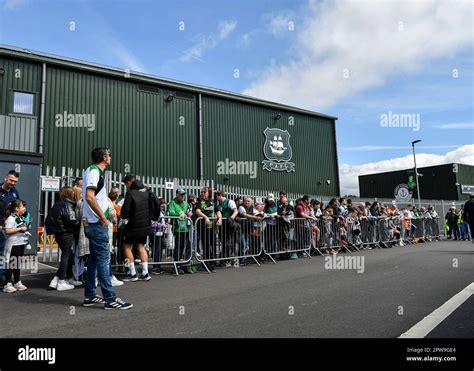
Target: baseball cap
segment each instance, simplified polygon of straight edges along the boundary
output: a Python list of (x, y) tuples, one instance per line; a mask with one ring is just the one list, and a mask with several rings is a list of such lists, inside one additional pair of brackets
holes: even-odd
[(176, 194), (185, 195), (186, 193), (186, 192), (183, 188), (179, 188), (176, 190)]
[(267, 200), (274, 200), (274, 194), (273, 193), (269, 193), (267, 197)]

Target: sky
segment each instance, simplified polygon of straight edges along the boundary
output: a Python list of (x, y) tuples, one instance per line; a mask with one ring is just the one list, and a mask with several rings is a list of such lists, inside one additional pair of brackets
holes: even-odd
[(341, 194), (358, 195), (358, 175), (413, 167), (412, 140), (423, 140), (416, 145), (418, 167), (454, 162), (474, 165), (474, 34), (472, 1), (383, 1), (244, 0), (104, 1), (63, 0), (59, 1), (0, 0), (0, 43), (64, 56), (245, 94), (338, 117), (336, 128), (341, 186)]

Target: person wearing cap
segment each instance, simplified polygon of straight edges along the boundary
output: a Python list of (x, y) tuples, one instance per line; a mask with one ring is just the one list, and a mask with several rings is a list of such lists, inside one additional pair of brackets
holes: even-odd
[(463, 220), (469, 224), (470, 231), (471, 237), (472, 242), (474, 243), (474, 193), (470, 193), (470, 199), (465, 203), (463, 209), (464, 211), (463, 216)]
[(446, 220), (448, 229), (447, 234), (447, 239), (451, 239), (454, 233), (454, 240), (458, 240), (459, 236), (458, 220), (458, 216), (456, 212), (456, 207), (452, 206), (447, 214), (446, 213), (445, 220)]
[[(176, 191), (176, 197), (168, 203), (168, 216), (173, 217), (173, 229), (175, 244), (173, 257), (175, 262), (182, 260), (188, 260), (191, 255), (190, 231), (191, 225), (192, 208), (186, 200), (186, 191), (182, 188), (178, 188)], [(177, 267), (179, 274), (184, 274), (184, 270), (180, 264)]]

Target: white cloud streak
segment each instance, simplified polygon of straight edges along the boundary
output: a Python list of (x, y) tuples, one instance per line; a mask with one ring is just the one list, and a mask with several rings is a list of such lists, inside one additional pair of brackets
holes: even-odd
[[(374, 146), (366, 145), (368, 146), (347, 147), (343, 147), (339, 150), (344, 151), (359, 151), (363, 152), (370, 151), (375, 151), (398, 150), (411, 150), (412, 147), (408, 146)], [(455, 145), (450, 145), (428, 146), (417, 146), (417, 148), (422, 150), (425, 149), (442, 149), (457, 148), (463, 145), (459, 144)]]
[(179, 59), (182, 62), (188, 62), (194, 60), (203, 61), (203, 57), (206, 51), (213, 49), (217, 47), (220, 42), (228, 38), (230, 34), (234, 31), (237, 26), (237, 21), (230, 20), (232, 21), (221, 21), (218, 26), (217, 35), (213, 34), (205, 36), (199, 36), (197, 43), (185, 51)]
[(266, 28), (265, 32), (269, 33), (276, 37), (280, 37), (290, 30), (290, 22), (295, 22), (294, 19), (295, 16), (293, 12), (288, 12), (284, 13), (267, 13), (262, 16), (263, 20), (266, 24)]
[(474, 123), (472, 122), (463, 122), (461, 123), (451, 123), (439, 125), (436, 126), (436, 128), (441, 129), (474, 129)]
[(108, 42), (103, 42), (107, 44), (107, 48), (121, 61), (123, 66), (127, 69), (138, 72), (147, 73), (147, 69), (143, 63), (128, 49), (121, 43), (115, 39), (110, 39), (106, 41)]
[[(359, 191), (358, 176), (374, 173), (393, 171), (413, 168), (413, 155), (406, 155), (406, 156), (355, 166), (343, 163), (340, 167), (340, 171), (341, 195), (359, 195)], [(460, 147), (443, 155), (439, 155), (426, 153), (416, 153), (417, 166), (420, 167), (432, 166), (451, 163), (460, 163), (470, 165), (474, 165), (474, 144), (468, 144)]]
[(25, 5), (27, 1), (25, 0), (5, 0), (2, 5), (2, 9), (6, 11), (13, 11), (18, 9)]
[(472, 1), (397, 1), (385, 2), (336, 0), (320, 2), (310, 1), (303, 24), (296, 25), (302, 29), (298, 34), (293, 58), (287, 63), (268, 67), (261, 77), (254, 81), (243, 93), (269, 100), (317, 110), (329, 107), (344, 99), (364, 90), (382, 85), (390, 78), (400, 73), (412, 73), (422, 68), (431, 60), (442, 57), (451, 57), (458, 51), (471, 47), (474, 39), (472, 32)]

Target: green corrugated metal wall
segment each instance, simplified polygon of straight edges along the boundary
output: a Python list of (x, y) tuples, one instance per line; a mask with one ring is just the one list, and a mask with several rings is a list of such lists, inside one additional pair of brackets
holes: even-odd
[[(130, 172), (143, 175), (195, 179), (199, 177), (198, 122), (198, 95), (193, 95), (193, 99), (176, 98), (170, 103), (165, 101), (166, 87), (160, 88), (158, 93), (140, 91), (136, 82), (72, 68), (47, 64), (44, 134), (44, 166), (83, 168), (89, 164), (90, 149), (100, 145), (110, 146), (112, 153), (112, 170), (124, 173), (128, 163)], [(257, 178), (252, 180), (248, 175), (229, 175), (227, 184), (256, 189), (284, 189), (288, 191), (324, 195), (338, 195), (338, 180), (335, 135), (335, 124), (333, 120), (210, 96), (202, 94), (204, 177), (224, 184), (224, 176), (217, 174), (217, 161), (257, 161)], [(36, 93), (35, 112), (39, 119), (42, 67), (40, 63), (31, 63), (2, 57), (1, 61), (7, 71), (19, 67), (22, 71), (22, 79), (13, 81), (5, 76), (0, 80), (2, 93), (0, 104), (0, 113), (9, 114), (9, 90), (14, 89)], [(296, 171), (291, 173), (262, 170), (264, 137), (263, 132), (266, 127), (288, 130), (291, 136), (290, 140)], [(85, 127), (56, 127), (56, 114), (95, 114), (95, 130), (90, 131)], [(294, 119), (294, 125), (290, 126), (287, 121), (291, 115)], [(278, 121), (272, 118), (279, 112), (282, 116)], [(326, 182), (327, 178), (331, 180), (330, 186)]]
[[(226, 176), (229, 180), (226, 184), (256, 189), (284, 189), (288, 191), (308, 193), (322, 195), (335, 195), (339, 193), (336, 155), (335, 148), (334, 122), (332, 120), (319, 118), (257, 106), (211, 97), (203, 97), (203, 137), (204, 177), (213, 179), (222, 184)], [(261, 162), (265, 159), (263, 151), (266, 136), (262, 133), (267, 127), (288, 130), (291, 136), (290, 142), (293, 152), (291, 161), (295, 163), (295, 172), (282, 172), (262, 170)], [(217, 165), (219, 161), (225, 161), (227, 157), (231, 161), (257, 161), (257, 177), (253, 180), (247, 175), (227, 175), (217, 174)], [(294, 117), (294, 125), (290, 126), (288, 119), (290, 115)], [(276, 113), (280, 113), (282, 117), (278, 120), (273, 119)], [(327, 178), (331, 180), (330, 186), (326, 182)]]
[[(458, 165), (458, 173), (453, 173), (453, 164), (447, 164), (445, 165), (433, 166), (422, 168), (418, 168), (418, 172), (423, 175), (419, 177), (420, 191), (420, 196), (422, 199), (443, 200), (461, 200), (468, 199), (468, 195), (460, 195), (460, 187), (456, 183), (468, 185), (474, 185), (474, 166)], [(408, 173), (406, 170), (359, 176), (359, 181), (360, 197), (365, 197), (372, 198), (376, 197), (383, 198), (394, 198), (394, 188), (400, 184), (407, 183)]]
[[(470, 166), (460, 164), (458, 165), (457, 182), (461, 185), (474, 185), (474, 166)], [(461, 188), (459, 185), (457, 188), (460, 200), (468, 200), (470, 195), (466, 194), (461, 194)]]
[[(13, 99), (12, 90), (15, 90), (25, 92), (36, 93), (34, 112), (39, 117), (39, 103), (41, 80), (41, 65), (28, 63), (14, 60), (8, 58), (0, 57), (0, 65), (5, 71), (4, 76), (0, 78), (0, 114), (6, 115), (6, 114), (10, 113), (13, 106)], [(19, 70), (20, 74), (20, 78), (17, 78), (15, 70)]]
[[(196, 111), (196, 100), (176, 99), (169, 103), (165, 102), (163, 89), (158, 93), (138, 91), (136, 83), (52, 67), (47, 68), (47, 78), (44, 146), (45, 150), (45, 164), (59, 166), (66, 164), (73, 167), (84, 167), (90, 162), (89, 153), (92, 148), (99, 145), (110, 146), (112, 153), (112, 171), (125, 172), (125, 164), (129, 164), (131, 173), (159, 176), (187, 178), (198, 178), (197, 170)], [(85, 128), (63, 128), (55, 126), (55, 115), (66, 111), (73, 114), (96, 114), (96, 129), (90, 132)], [(184, 116), (184, 126), (178, 119)]]

